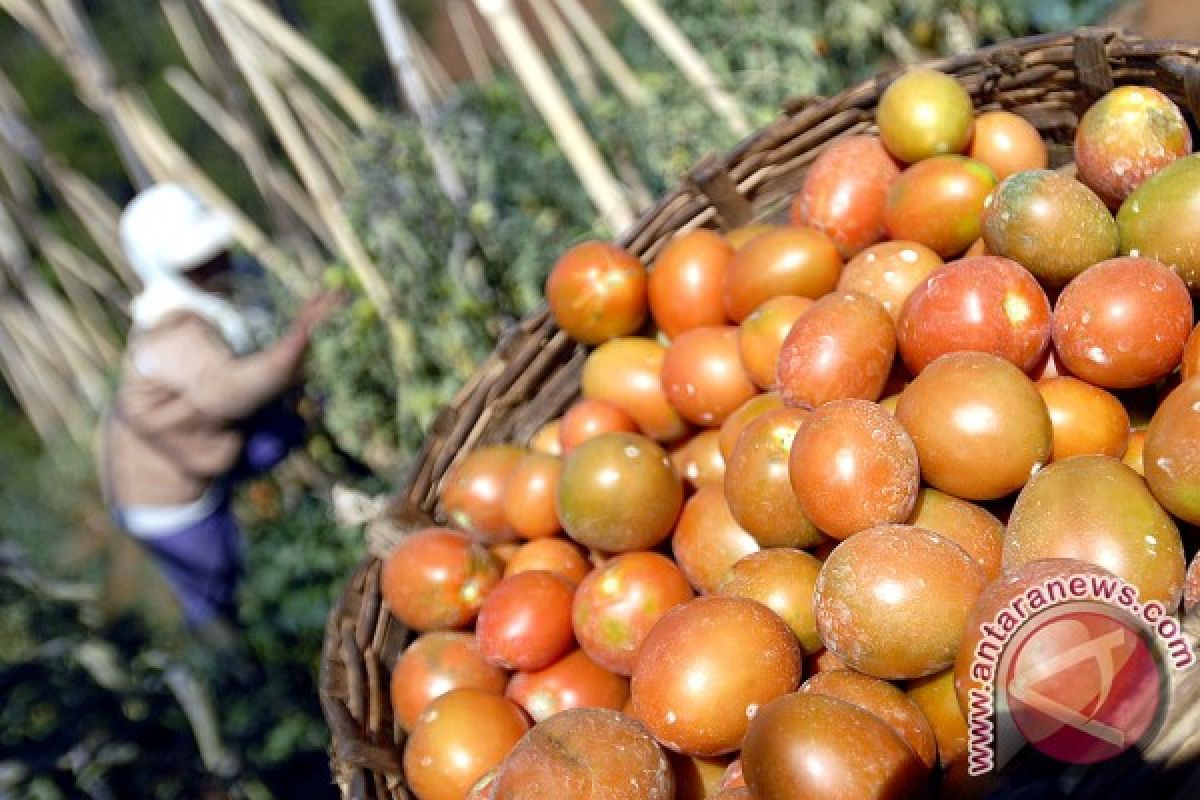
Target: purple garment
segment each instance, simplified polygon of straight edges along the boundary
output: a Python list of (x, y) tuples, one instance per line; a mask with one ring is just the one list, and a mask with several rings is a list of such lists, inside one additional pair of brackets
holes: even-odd
[[(187, 625), (195, 630), (216, 618), (234, 620), (236, 613), (236, 589), (243, 570), (242, 547), (239, 527), (230, 505), (230, 488), (238, 482), (263, 474), (283, 460), (291, 449), (303, 440), (306, 427), (300, 417), (281, 403), (271, 405), (244, 423), (245, 444), (238, 463), (221, 482), (225, 497), (212, 515), (179, 531), (158, 537), (136, 537), (159, 567), (179, 602)], [(120, 509), (115, 509), (114, 518), (123, 529)]]

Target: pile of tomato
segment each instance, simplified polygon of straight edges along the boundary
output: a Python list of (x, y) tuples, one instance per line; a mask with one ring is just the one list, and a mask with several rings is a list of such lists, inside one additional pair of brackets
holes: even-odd
[(962, 788), (967, 735), (962, 704), (981, 607), (1047, 575), (1114, 574), (1175, 614), (1183, 607), (1187, 574), (1180, 526), (1200, 524), (1200, 336), (1193, 331), (1193, 291), (1200, 287), (1200, 165), (1185, 118), (1170, 98), (1150, 87), (1121, 86), (1096, 102), (1079, 121), (1073, 165), (1048, 170), (1047, 146), (1029, 122), (1005, 110), (976, 114), (965, 90), (942, 73), (915, 69), (891, 84), (878, 107), (878, 134), (841, 138), (820, 152), (790, 210), (790, 224), (680, 232), (649, 265), (609, 242), (581, 243), (556, 262), (545, 291), (558, 326), (591, 349), (582, 374), (582, 398), (526, 445), (483, 446), (462, 457), (440, 489), (445, 526), (412, 532), (385, 559), (383, 597), (393, 615), (419, 634), (393, 667), (391, 689), (395, 720), (406, 732), (404, 778), (418, 800), (903, 798)]

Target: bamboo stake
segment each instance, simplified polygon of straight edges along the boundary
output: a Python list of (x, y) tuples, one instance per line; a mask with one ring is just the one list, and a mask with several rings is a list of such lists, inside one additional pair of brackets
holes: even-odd
[(734, 133), (742, 137), (750, 132), (750, 127), (740, 103), (730, 94), (723, 89), (711, 67), (678, 27), (654, 0), (620, 0), (626, 8), (677, 67), (690, 83), (701, 92), (709, 106), (723, 118)]
[(481, 85), (489, 83), (494, 79), (494, 72), (489, 58), (478, 29), (475, 24), (466, 0), (450, 0), (447, 8), (450, 21), (475, 82)]
[(403, 21), (410, 38), (414, 44), (417, 57), (417, 63), (422, 77), (440, 104), (445, 102), (450, 96), (453, 91), (453, 83), (440, 61), (429, 47), (425, 40), (408, 19), (404, 17)]
[(634, 222), (634, 214), (621, 188), (531, 39), (524, 25), (507, 0), (475, 0), (526, 90), (551, 129), (597, 210), (614, 233), (622, 231)]
[(575, 87), (584, 101), (593, 102), (598, 94), (598, 88), (587, 58), (569, 31), (548, 0), (530, 0), (530, 5), (541, 27)]
[(426, 85), (414, 65), (412, 40), (393, 0), (368, 0), (398, 85), (407, 104), (419, 121), (424, 144), (432, 162), (437, 180), (445, 196), (457, 207), (461, 208), (466, 201), (466, 193), (462, 180), (449, 155), (433, 133), (434, 109)]
[(215, 90), (222, 85), (223, 79), (221, 71), (206, 44), (204, 37), (183, 0), (160, 0), (160, 6), (171, 30), (188, 64), (196, 74), (203, 85)]
[(242, 160), (264, 198), (276, 197), (282, 200), (293, 214), (332, 251), (335, 247), (327, 227), (313, 208), (311, 200), (290, 173), (273, 164), (256, 136), (243, 122), (224, 107), (196, 81), (191, 74), (181, 69), (172, 67), (165, 72), (166, 82), (193, 110)]
[(112, 110), (112, 99), (115, 89), (114, 71), (74, 0), (43, 0), (47, 11), (65, 44), (68, 59), (65, 63), (74, 78), (79, 98), (100, 117), (114, 143), (131, 180), (139, 189), (150, 185), (150, 177), (145, 165), (137, 156)]
[(30, 305), (18, 308), (24, 312), (10, 320), (10, 334), (25, 345), (26, 351), (39, 353), (41, 357), (41, 372), (58, 377), (61, 384), (74, 384), (74, 390), (68, 389), (61, 397), (86, 402), (94, 409), (99, 409), (105, 400), (106, 388), (102, 372), (88, 357), (80, 341), (81, 336), (69, 314), (59, 307), (57, 295), (35, 286), (27, 288), (25, 293)]
[(619, 94), (629, 103), (640, 106), (645, 104), (650, 100), (648, 94), (626, 62), (585, 8), (578, 0), (557, 0), (558, 8), (574, 29), (576, 34), (583, 43)]
[(197, 168), (146, 109), (130, 95), (123, 94), (116, 103), (123, 123), (147, 160), (152, 173), (159, 182), (181, 182), (193, 188), (208, 204), (226, 211), (234, 221), (235, 235), (240, 244), (272, 271), (295, 296), (302, 297), (312, 291), (314, 282), (294, 265), (247, 216), (240, 211), (209, 178), (204, 172)]
[(37, 381), (32, 378), (24, 363), (23, 355), (18, 344), (9, 336), (4, 321), (4, 310), (0, 307), (0, 373), (11, 390), (18, 403), (42, 440), (49, 441), (52, 437), (55, 430), (61, 428), (65, 423), (64, 419), (55, 420), (52, 415), (55, 405), (53, 400), (44, 396)]
[(223, 0), (202, 0), (209, 16), (225, 38), (234, 59), (310, 193), (318, 210), (326, 220), (340, 252), (356, 275), (382, 319), (391, 320), (395, 306), (390, 288), (371, 261), (339, 204), (329, 180), (317, 161), (306, 138), (301, 135), (295, 118), (275, 86), (266, 80), (255, 64), (245, 42), (246, 35), (235, 20), (220, 13), (225, 6)]
[[(277, 15), (253, 0), (220, 0), (219, 4), (208, 0), (200, 0), (210, 14), (219, 13), (218, 6), (236, 13), (244, 22), (317, 81), (342, 108), (360, 129), (366, 129), (375, 123), (378, 113), (361, 92), (347, 79), (342, 71), (319, 50)], [(223, 21), (213, 20), (220, 26)]]
[(285, 96), (313, 146), (313, 150), (321, 159), (338, 195), (343, 195), (351, 179), (350, 160), (345, 148), (354, 138), (341, 122), (330, 114), (327, 109), (313, 93), (299, 82), (285, 88)]
[[(0, 310), (0, 319), (4, 320), (12, 353), (25, 379), (36, 386), (42, 407), (53, 411), (60, 421), (62, 427), (76, 442), (85, 443), (88, 436), (89, 425), (78, 398), (77, 386), (55, 369), (62, 362), (36, 357), (30, 352), (29, 344), (40, 336), (46, 336), (45, 331), (37, 331), (37, 326), (30, 324), (28, 311), (12, 305), (9, 309)], [(48, 429), (48, 436), (53, 434), (55, 426)]]

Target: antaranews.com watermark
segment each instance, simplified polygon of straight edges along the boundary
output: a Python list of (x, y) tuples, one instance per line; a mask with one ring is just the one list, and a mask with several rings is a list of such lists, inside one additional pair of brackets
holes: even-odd
[(1161, 718), (1164, 708), (1168, 669), (1183, 670), (1195, 664), (1197, 658), (1180, 625), (1160, 602), (1140, 603), (1136, 588), (1118, 578), (1093, 574), (1055, 577), (1028, 588), (982, 625), (969, 675), (973, 683), (968, 690), (969, 774), (978, 776), (991, 771), (1027, 741), (1045, 753), (1064, 762), (1086, 764), (1113, 758), (1139, 742)]

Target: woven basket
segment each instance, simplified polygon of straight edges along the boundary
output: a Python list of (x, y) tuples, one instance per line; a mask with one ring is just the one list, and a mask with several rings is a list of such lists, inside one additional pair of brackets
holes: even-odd
[[(401, 768), (403, 734), (393, 722), (389, 696), (389, 671), (411, 636), (381, 605), (379, 557), (399, 533), (433, 523), (437, 516), (439, 485), (449, 468), (465, 453), (480, 444), (527, 440), (541, 425), (560, 415), (578, 395), (585, 351), (560, 331), (544, 307), (513, 329), (449, 407), (436, 420), (406, 484), (393, 501), (388, 527), (373, 532), (372, 551), (351, 577), (329, 618), (320, 668), (320, 697), (332, 734), (332, 767), (345, 798), (409, 798)], [(1080, 112), (1115, 85), (1133, 83), (1158, 87), (1189, 112), (1193, 128), (1200, 117), (1200, 47), (1181, 43), (1143, 40), (1105, 29), (1083, 29), (1072, 35), (1048, 35), (1015, 40), (968, 55), (931, 62), (932, 66), (956, 77), (970, 93), (978, 110), (1004, 108), (1026, 117), (1051, 143), (1052, 163), (1070, 161), (1070, 145)], [(831, 142), (872, 130), (876, 105), (895, 72), (861, 84), (831, 98), (798, 98), (787, 103), (782, 117), (723, 156), (706, 158), (619, 241), (649, 265), (665, 244), (678, 233), (700, 227), (727, 229), (777, 216), (799, 189), (808, 166)], [(996, 797), (1156, 797), (1200, 798), (1200, 780), (1185, 788), (1194, 756), (1200, 749), (1200, 673), (1181, 674), (1160, 736), (1148, 751), (1079, 772), (1029, 754), (1031, 748), (997, 775)], [(1192, 634), (1200, 631), (1195, 617), (1184, 624)]]

